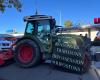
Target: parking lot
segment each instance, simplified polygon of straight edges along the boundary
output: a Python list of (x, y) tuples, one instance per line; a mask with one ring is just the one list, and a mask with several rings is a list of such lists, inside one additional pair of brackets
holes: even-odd
[(92, 67), (89, 71), (90, 72), (85, 73), (84, 75), (80, 75), (66, 72), (64, 72), (60, 70), (58, 70), (54, 68), (52, 68), (52, 66), (48, 64), (44, 63), (34, 68), (25, 69), (21, 68), (20, 68), (14, 64), (10, 64), (10, 65), (4, 67), (0, 67), (0, 80), (99, 80), (99, 76)]

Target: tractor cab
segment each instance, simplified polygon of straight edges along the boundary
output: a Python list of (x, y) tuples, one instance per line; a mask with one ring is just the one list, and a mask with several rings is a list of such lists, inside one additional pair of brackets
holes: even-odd
[(50, 16), (44, 15), (34, 15), (32, 16), (28, 16), (24, 17), (24, 21), (27, 21), (26, 30), (25, 29), (25, 34), (30, 34), (40, 37), (43, 35), (47, 35), (50, 34), (55, 25), (55, 19)]

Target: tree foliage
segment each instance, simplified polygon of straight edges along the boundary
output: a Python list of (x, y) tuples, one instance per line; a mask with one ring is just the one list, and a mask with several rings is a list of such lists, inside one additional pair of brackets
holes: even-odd
[(64, 22), (64, 26), (69, 28), (70, 27), (73, 25), (72, 21), (68, 20)]
[(19, 11), (21, 11), (22, 4), (21, 3), (19, 0), (0, 0), (0, 12), (4, 12), (7, 7), (10, 8), (14, 7)]

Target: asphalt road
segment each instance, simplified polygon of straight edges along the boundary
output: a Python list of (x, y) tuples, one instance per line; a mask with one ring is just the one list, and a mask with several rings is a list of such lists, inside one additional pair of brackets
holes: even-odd
[(79, 75), (66, 72), (61, 71), (53, 68), (48, 64), (44, 64), (46, 63), (42, 64), (34, 68), (25, 69), (21, 68), (20, 68), (14, 64), (9, 65), (4, 67), (0, 67), (0, 80), (99, 80), (98, 77), (93, 69), (90, 69), (89, 72), (88, 72), (85, 74), (81, 76)]

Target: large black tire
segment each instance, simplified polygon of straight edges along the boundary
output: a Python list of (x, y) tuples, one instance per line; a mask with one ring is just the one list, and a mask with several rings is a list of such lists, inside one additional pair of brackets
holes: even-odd
[(83, 59), (82, 72), (80, 73), (84, 73), (89, 71), (91, 64), (91, 56), (87, 54), (90, 54), (86, 52), (85, 51), (83, 58)]
[(21, 67), (27, 68), (36, 66), (39, 62), (41, 58), (41, 54), (40, 53), (39, 48), (36, 43), (32, 40), (26, 39), (19, 41), (16, 45), (14, 57), (15, 60), (17, 65)]
[(82, 55), (82, 63), (84, 63), (80, 66), (80, 70), (82, 71), (78, 72), (82, 74), (88, 72), (89, 68), (90, 70), (91, 62), (91, 57), (90, 50), (89, 49), (91, 48), (87, 47), (88, 46), (84, 43), (86, 42), (81, 38), (79, 39), (77, 39), (77, 43), (80, 48)]

